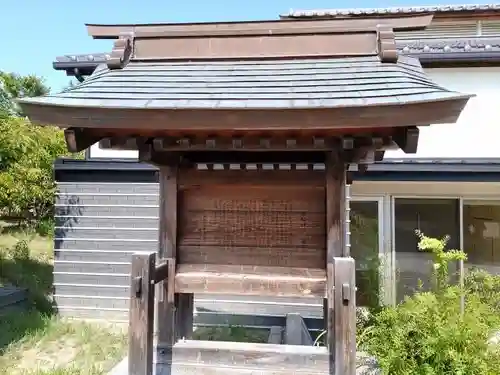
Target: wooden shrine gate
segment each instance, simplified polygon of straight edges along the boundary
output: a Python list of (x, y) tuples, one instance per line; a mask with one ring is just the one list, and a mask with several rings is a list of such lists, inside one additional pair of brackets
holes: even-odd
[[(331, 157), (325, 168), (315, 170), (313, 164), (264, 165), (260, 164), (219, 164), (221, 170), (214, 170), (214, 164), (205, 165), (209, 170), (175, 166), (160, 167), (161, 210), (165, 210), (160, 227), (165, 253), (159, 255), (166, 260), (156, 265), (154, 254), (136, 254), (133, 262), (131, 306), (131, 341), (129, 355), (130, 374), (149, 374), (152, 368), (153, 346), (154, 284), (161, 283), (157, 319), (159, 348), (166, 348), (158, 363), (171, 366), (175, 373), (189, 373), (198, 367), (224, 370), (229, 366), (236, 368), (235, 373), (268, 369), (270, 374), (290, 374), (298, 370), (311, 374), (328, 372), (329, 361), (335, 364), (335, 374), (354, 374), (356, 363), (355, 336), (355, 302), (354, 261), (346, 255), (344, 244), (346, 217), (344, 205), (345, 164)], [(176, 341), (190, 336), (193, 328), (193, 294), (217, 294), (304, 297), (326, 297), (328, 301), (328, 321), (329, 352), (324, 348), (290, 348), (280, 345), (231, 344), (222, 352), (217, 342)], [(267, 358), (273, 362), (260, 365)]]
[[(470, 97), (436, 85), (423, 71), (417, 59), (397, 55), (394, 30), (422, 29), (430, 23), (432, 15), (417, 16), (299, 21), (292, 20), (245, 22), (145, 25), (88, 25), (89, 33), (96, 38), (116, 39), (108, 60), (83, 83), (58, 94), (19, 100), (23, 110), (34, 123), (64, 127), (68, 150), (78, 153), (99, 141), (105, 147), (138, 150), (139, 160), (159, 166), (160, 194), (160, 244), (158, 254), (136, 254), (133, 258), (131, 285), (129, 375), (151, 375), (156, 354), (156, 374), (195, 374), (354, 375), (356, 370), (354, 262), (346, 245), (345, 185), (347, 164), (357, 164), (361, 172), (368, 164), (381, 159), (387, 148), (399, 148), (408, 153), (416, 152), (420, 125), (455, 122)], [(325, 298), (326, 347), (192, 341), (193, 295), (207, 293)]]

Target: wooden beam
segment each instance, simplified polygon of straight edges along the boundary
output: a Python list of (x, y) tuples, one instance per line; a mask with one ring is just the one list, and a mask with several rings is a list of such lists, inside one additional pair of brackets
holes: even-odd
[(324, 163), (325, 159), (325, 152), (292, 151), (282, 152), (278, 151), (258, 152), (232, 151), (228, 152), (214, 151), (198, 151), (196, 152), (190, 152), (183, 155), (183, 159), (189, 163), (236, 164), (246, 163), (263, 164), (283, 163), (286, 164), (309, 163)]
[(325, 297), (326, 270), (322, 269), (283, 267), (249, 266), (206, 264), (179, 264), (175, 280), (175, 293), (181, 293), (241, 295), (305, 297)]
[(333, 291), (329, 289), (329, 319), (328, 342), (330, 365), (330, 374), (335, 375), (356, 375), (356, 325), (355, 296), (356, 292), (355, 275), (355, 264), (354, 259), (347, 257), (335, 257), (332, 263), (328, 264), (327, 279), (333, 281), (334, 287)]
[(64, 130), (64, 134), (67, 147), (70, 152), (76, 153), (84, 150), (101, 140), (104, 137), (93, 135), (88, 129), (74, 128), (69, 128)]
[(417, 152), (419, 136), (419, 131), (418, 127), (414, 126), (415, 127), (400, 128), (396, 129), (393, 138), (394, 142), (406, 153), (415, 153)]
[(181, 161), (181, 157), (180, 153), (176, 152), (160, 152), (154, 151), (153, 147), (150, 143), (146, 143), (139, 146), (139, 153), (138, 157), (139, 161), (144, 162), (155, 165), (159, 167), (166, 166), (179, 166)]
[(158, 342), (164, 345), (173, 345), (175, 341), (175, 289), (175, 262), (177, 247), (177, 178), (178, 169), (177, 166), (170, 167), (164, 166), (159, 170), (160, 190), (159, 251), (160, 263), (167, 263), (167, 278), (158, 284), (158, 297), (156, 305), (156, 327)]
[[(188, 340), (177, 342), (169, 354), (159, 355), (158, 360), (160, 372), (175, 375), (214, 375), (218, 374), (233, 375), (248, 375), (252, 374), (267, 375), (325, 375), (329, 373), (328, 353), (325, 347), (290, 345), (229, 342)], [(357, 358), (358, 375), (374, 374), (379, 372), (372, 358), (360, 352)], [(163, 372), (164, 368), (172, 372)], [(341, 375), (351, 375), (346, 372)]]
[(284, 136), (264, 137), (246, 136), (248, 137), (203, 137), (197, 138), (183, 137), (158, 137), (153, 139), (153, 149), (160, 152), (173, 151), (267, 151), (330, 151), (336, 148), (339, 143), (339, 137), (316, 137), (312, 136), (308, 137), (288, 137)]
[(153, 357), (153, 337), (154, 315), (154, 283), (155, 261), (156, 257), (154, 253), (147, 254), (134, 254), (132, 257), (131, 282), (130, 308), (129, 317), (130, 322), (129, 327), (129, 353), (128, 357), (129, 363), (129, 374), (134, 375), (152, 375)]
[[(347, 166), (344, 161), (343, 156), (339, 153), (329, 153), (326, 159), (326, 213), (327, 243), (326, 269), (329, 270), (333, 267), (334, 259), (337, 257), (348, 256), (345, 244), (346, 224), (347, 214), (345, 204), (346, 194), (345, 196), (346, 174)], [(327, 302), (324, 306), (324, 313), (325, 325), (327, 330), (326, 339), (327, 345), (329, 352), (330, 370), (330, 374), (339, 375), (333, 372), (336, 352), (335, 335), (335, 317), (334, 312), (335, 290), (335, 281), (331, 272), (327, 271), (326, 292)]]
[(327, 243), (327, 263), (333, 262), (333, 258), (337, 256), (348, 256), (347, 249), (345, 246), (346, 214), (345, 199), (346, 165), (342, 156), (338, 153), (331, 153), (327, 155), (326, 162), (326, 213)]

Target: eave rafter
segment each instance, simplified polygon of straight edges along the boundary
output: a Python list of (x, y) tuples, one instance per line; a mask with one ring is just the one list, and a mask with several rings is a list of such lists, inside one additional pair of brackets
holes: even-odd
[(171, 136), (150, 137), (130, 136), (103, 137), (100, 141), (100, 147), (106, 149), (131, 150), (138, 150), (142, 161), (159, 164), (163, 162), (181, 157), (192, 162), (233, 162), (237, 163), (288, 162), (297, 162), (301, 159), (308, 159), (304, 155), (309, 154), (312, 162), (321, 162), (324, 154), (341, 149), (347, 163), (370, 164), (383, 158), (383, 153), (388, 149), (399, 147), (406, 152), (414, 152), (412, 146), (418, 142), (418, 133), (411, 127), (399, 129), (394, 135), (387, 134), (373, 135), (368, 134), (333, 136), (283, 136), (279, 137), (275, 135), (261, 136), (228, 137), (212, 135), (201, 137), (183, 136), (179, 137)]

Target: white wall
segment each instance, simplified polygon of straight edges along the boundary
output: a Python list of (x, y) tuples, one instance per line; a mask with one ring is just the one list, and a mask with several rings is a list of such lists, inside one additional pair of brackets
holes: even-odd
[(426, 71), (433, 80), (448, 89), (477, 95), (469, 101), (456, 124), (440, 124), (421, 128), (419, 143), (417, 154), (405, 154), (399, 150), (386, 152), (385, 159), (397, 158), (481, 158), (500, 157), (499, 137), (500, 133), (500, 67), (486, 68), (467, 68), (427, 69)]
[(103, 149), (99, 148), (99, 144), (97, 143), (90, 147), (90, 153), (89, 158), (101, 158), (124, 159), (138, 159), (138, 151), (123, 150), (119, 150)]
[[(427, 69), (426, 71), (432, 79), (448, 89), (466, 93), (472, 93), (478, 95), (469, 101), (456, 124), (448, 124), (432, 125), (421, 129), (419, 145), (417, 154), (404, 154), (401, 150), (387, 151), (385, 159), (396, 158), (477, 158), (500, 157), (500, 147), (498, 143), (500, 134), (500, 67), (480, 68), (467, 68)], [(137, 151), (101, 150), (96, 143), (91, 147), (90, 158), (137, 158)]]

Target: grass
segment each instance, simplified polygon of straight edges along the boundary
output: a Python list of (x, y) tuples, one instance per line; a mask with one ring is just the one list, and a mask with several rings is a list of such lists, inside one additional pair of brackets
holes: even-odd
[[(2, 227), (0, 222), (0, 283), (14, 285), (26, 288), (28, 295), (28, 307), (7, 313), (0, 313), (0, 375), (101, 375), (106, 373), (126, 355), (127, 336), (122, 327), (117, 326), (66, 320), (58, 316), (52, 302), (53, 279), (52, 281), (53, 261), (52, 239), (26, 231), (13, 230), (9, 227)], [(193, 339), (257, 343), (266, 342), (269, 332), (265, 330), (231, 327), (227, 328), (200, 328), (195, 331)]]
[(10, 284), (26, 288), (28, 293), (28, 303), (26, 307), (9, 312), (5, 312), (0, 315), (0, 375), (99, 375), (107, 373), (126, 353), (126, 333), (119, 327), (110, 325), (96, 324), (66, 320), (58, 316), (52, 302), (52, 240), (26, 231), (14, 231), (4, 227), (0, 236), (0, 284)]

